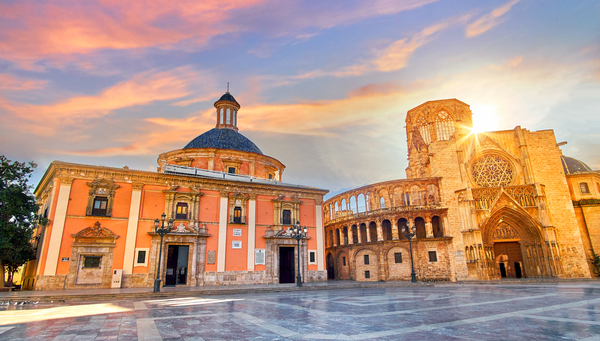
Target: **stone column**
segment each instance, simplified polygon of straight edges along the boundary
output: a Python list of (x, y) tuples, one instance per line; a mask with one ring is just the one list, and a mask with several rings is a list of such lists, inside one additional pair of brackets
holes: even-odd
[(140, 208), (142, 190), (143, 184), (134, 183), (133, 187), (131, 199), (129, 217), (128, 221), (123, 264), (123, 273), (128, 275), (132, 273), (132, 269), (135, 261), (135, 250), (138, 227)]
[[(43, 227), (42, 230), (43, 232), (40, 240), (38, 244), (40, 249), (38, 249), (38, 259), (40, 259), (40, 261), (43, 256), (45, 251), (45, 241), (46, 237), (45, 235), (45, 231), (47, 231), (48, 227)], [(51, 211), (52, 213), (53, 206), (53, 202), (56, 194), (57, 188), (56, 183), (57, 179), (53, 179), (52, 189), (52, 193), (49, 200), (48, 205), (48, 216), (49, 218)], [(36, 264), (36, 276), (40, 275), (41, 265), (40, 263)]]
[(44, 276), (55, 276), (58, 262), (66, 218), (66, 214), (69, 202), (71, 186), (73, 179), (71, 178), (60, 178), (60, 187), (57, 202), (49, 243), (49, 248), (46, 257), (46, 261), (44, 271)]
[(254, 261), (255, 251), (255, 239), (256, 217), (256, 197), (248, 200), (248, 237), (247, 268), (248, 271), (254, 271), (255, 259)]
[(371, 237), (370, 230), (369, 226), (366, 226), (366, 237), (367, 243), (371, 242)]
[(433, 232), (432, 228), (431, 217), (426, 217), (425, 223), (426, 235), (427, 238), (433, 238)]
[(223, 192), (221, 195), (220, 205), (219, 220), (218, 242), (217, 251), (217, 272), (225, 272), (225, 261), (227, 246), (227, 242), (226, 238), (227, 234), (228, 212), (228, 193)]
[(377, 237), (378, 241), (382, 241), (384, 240), (383, 235), (382, 223), (381, 221), (377, 221), (376, 223), (377, 229)]
[(349, 245), (353, 244), (353, 235), (352, 228), (351, 226), (348, 230), (348, 243)]
[(392, 222), (392, 239), (395, 240), (399, 240), (399, 231), (397, 219)]
[(362, 244), (362, 235), (361, 235), (362, 233), (360, 228), (360, 224), (357, 224), (357, 237), (359, 245), (361, 242)]

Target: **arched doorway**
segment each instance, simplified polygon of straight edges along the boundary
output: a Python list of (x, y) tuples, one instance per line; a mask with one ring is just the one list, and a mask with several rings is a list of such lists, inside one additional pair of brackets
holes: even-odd
[(327, 272), (328, 280), (332, 280), (335, 279), (335, 275), (334, 258), (332, 254), (330, 253), (328, 253), (327, 258)]

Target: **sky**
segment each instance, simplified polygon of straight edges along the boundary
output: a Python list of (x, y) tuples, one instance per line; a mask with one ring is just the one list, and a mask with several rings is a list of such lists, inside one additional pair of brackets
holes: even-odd
[(286, 165), (283, 181), (331, 190), (327, 197), (362, 185), (406, 177), (407, 158), (405, 112), (429, 100), (456, 98), (470, 105), (476, 126), (487, 131), (513, 129), (516, 125), (531, 130), (554, 129), (558, 142), (567, 141), (562, 153), (582, 160), (596, 170), (600, 167), (600, 1), (503, 0), (499, 1), (465, 0), (275, 1), (263, 0), (141, 1), (103, 0), (69, 1), (0, 0), (0, 153), (12, 160), (37, 162), (38, 166), (31, 183), (37, 183), (52, 160), (155, 171), (159, 153), (182, 148), (191, 140), (216, 125), (214, 103), (225, 91), (229, 81), (231, 93), (241, 105), (238, 128), (265, 153)]

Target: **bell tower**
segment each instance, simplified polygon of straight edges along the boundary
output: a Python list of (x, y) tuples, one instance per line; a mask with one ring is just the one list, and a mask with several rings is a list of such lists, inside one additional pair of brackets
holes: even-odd
[(441, 176), (433, 172), (431, 166), (431, 158), (436, 151), (449, 148), (448, 143), (452, 141), (456, 142), (460, 136), (468, 134), (472, 125), (472, 113), (468, 105), (456, 99), (428, 101), (408, 111), (406, 119), (407, 143), (409, 166), (406, 170), (407, 178), (422, 178), (436, 176)]
[(215, 109), (216, 107), (217, 119), (216, 128), (219, 129), (225, 128), (235, 130), (237, 133), (238, 129), (237, 125), (238, 111), (241, 106), (230, 93), (228, 88), (228, 90), (219, 100), (214, 103)]

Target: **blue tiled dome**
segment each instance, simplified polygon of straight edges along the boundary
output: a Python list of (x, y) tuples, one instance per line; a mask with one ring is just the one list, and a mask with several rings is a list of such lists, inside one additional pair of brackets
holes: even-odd
[(569, 157), (563, 155), (561, 158), (565, 175), (570, 175), (583, 173), (592, 172), (592, 169), (588, 165), (581, 161), (577, 159)]
[(200, 135), (187, 144), (183, 149), (200, 148), (208, 148), (225, 149), (256, 153), (263, 155), (262, 151), (251, 141), (243, 135), (232, 129), (222, 128), (223, 129), (214, 128)]
[(225, 94), (221, 96), (221, 97), (216, 103), (220, 101), (230, 101), (235, 103), (239, 105), (239, 104), (232, 95), (228, 92), (225, 93)]

